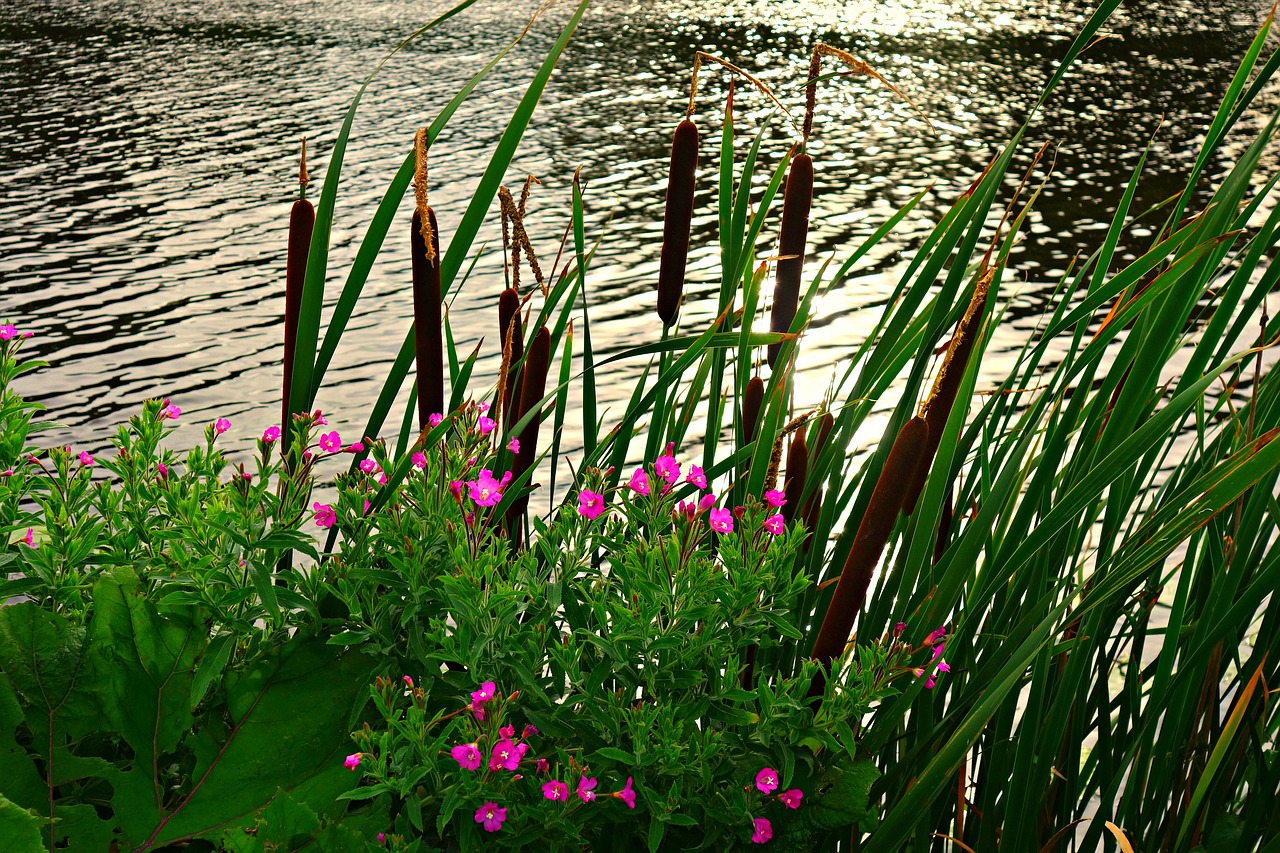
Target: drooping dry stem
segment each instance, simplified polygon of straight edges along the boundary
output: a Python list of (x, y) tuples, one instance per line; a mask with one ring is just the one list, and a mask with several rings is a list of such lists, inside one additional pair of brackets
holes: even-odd
[(415, 172), (414, 176), (415, 206), (420, 222), (421, 236), (426, 249), (428, 262), (436, 262), (437, 242), (434, 236), (433, 217), (428, 215), (428, 132), (426, 127), (421, 127), (416, 131), (414, 142)]
[(506, 219), (509, 220), (511, 229), (512, 275), (513, 286), (518, 290), (519, 251), (523, 249), (536, 281), (545, 298), (549, 293), (543, 273), (524, 226), (523, 211), (527, 196), (530, 182), (526, 181), (520, 204), (517, 206), (509, 189), (505, 186), (500, 187), (499, 192), (500, 203)]
[(809, 82), (806, 88), (806, 110), (803, 126), (804, 139), (806, 143), (812, 130), (812, 112), (816, 105), (816, 83), (822, 57), (830, 57), (838, 60), (849, 68), (853, 74), (871, 77), (884, 85), (895, 95), (912, 107), (924, 120), (931, 129), (934, 127), (930, 119), (918, 105), (901, 90), (890, 82), (865, 61), (858, 59), (846, 51), (828, 44), (819, 42), (815, 44), (809, 71)]
[(728, 61), (703, 51), (696, 51), (691, 78), (690, 98), (686, 113), (686, 118), (691, 119), (695, 112), (699, 70), (703, 61), (716, 63), (733, 73), (739, 74), (746, 79), (760, 91), (789, 118), (792, 118), (790, 112), (781, 102), (767, 85), (750, 73)]

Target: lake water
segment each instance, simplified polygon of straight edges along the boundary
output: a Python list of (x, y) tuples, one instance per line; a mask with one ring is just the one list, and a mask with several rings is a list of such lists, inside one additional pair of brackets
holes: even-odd
[[(342, 115), (361, 80), (397, 41), (442, 10), (441, 3), (359, 0), (201, 0), (184, 4), (146, 0), (0, 0), (0, 317), (37, 333), (28, 350), (53, 363), (21, 386), (66, 426), (47, 438), (94, 449), (148, 396), (169, 396), (185, 410), (180, 444), (218, 415), (234, 421), (233, 445), (242, 448), (278, 418), (284, 248), (299, 136), (311, 136), (313, 198)], [(566, 222), (569, 181), (579, 164), (588, 186), (589, 238), (608, 233), (591, 273), (593, 335), (602, 352), (649, 341), (657, 334), (653, 300), (670, 134), (682, 114), (694, 49), (713, 51), (782, 86), (802, 73), (813, 41), (832, 42), (867, 60), (917, 101), (938, 127), (931, 133), (912, 110), (863, 77), (836, 82), (822, 92), (814, 144), (817, 184), (808, 273), (833, 252), (840, 257), (931, 181), (935, 190), (912, 217), (817, 305), (817, 320), (803, 348), (801, 402), (818, 399), (836, 362), (868, 327), (913, 248), (1021, 119), (1089, 10), (1083, 2), (837, 0), (734, 2), (597, 0), (564, 56), (508, 176), (514, 186), (527, 172), (541, 179), (530, 206), (530, 230), (544, 260), (552, 257)], [(1114, 18), (1039, 118), (1028, 142), (1057, 141), (1056, 167), (1007, 282), (1016, 304), (983, 366), (996, 377), (1007, 368), (1069, 258), (1096, 245), (1141, 147), (1154, 135), (1152, 158), (1135, 211), (1176, 191), (1221, 94), (1269, 4), (1184, 0), (1134, 5)], [(369, 217), (418, 127), (429, 122), (457, 88), (520, 29), (534, 3), (483, 1), (394, 57), (370, 89), (356, 122), (340, 190), (328, 294), (335, 297)], [(408, 197), (317, 401), (346, 436), (357, 434), (411, 319), (408, 265)], [(548, 15), (460, 110), (432, 148), (431, 194), (446, 240), (528, 80), (569, 13), (563, 3)], [(500, 257), (491, 251), (455, 299), (451, 317), (462, 349), (487, 336), (474, 388), (492, 384), (496, 367), (496, 297), (503, 284)], [(706, 179), (699, 197), (684, 325), (708, 321), (718, 279), (715, 217)], [(704, 76), (699, 114), (704, 134), (717, 133), (727, 80), (713, 71)], [(619, 365), (601, 385), (602, 402), (620, 408), (642, 366)], [(760, 95), (739, 88), (737, 127), (751, 133), (768, 109)], [(766, 165), (771, 166), (789, 142), (779, 133)]]

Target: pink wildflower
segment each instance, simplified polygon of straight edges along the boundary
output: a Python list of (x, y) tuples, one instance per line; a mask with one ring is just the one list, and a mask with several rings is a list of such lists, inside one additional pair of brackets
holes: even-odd
[(484, 829), (489, 832), (498, 832), (507, 816), (507, 809), (498, 806), (492, 802), (485, 802), (475, 813), (475, 822), (482, 824)]
[(315, 522), (317, 526), (324, 528), (328, 528), (332, 527), (336, 520), (336, 511), (329, 505), (316, 502), (312, 505), (315, 512)]
[(377, 481), (378, 485), (382, 486), (386, 486), (389, 480), (385, 472), (380, 472)]
[(402, 679), (406, 686), (411, 689), (415, 686), (412, 677), (408, 675), (404, 675)]
[(925, 645), (932, 645), (944, 639), (947, 633), (947, 630), (945, 626), (940, 626), (928, 635), (925, 641)]
[(358, 769), (361, 763), (362, 757), (362, 753), (357, 752), (349, 755), (344, 759), (344, 767), (349, 770), (353, 771)]
[(355, 454), (363, 452), (365, 450), (365, 446), (363, 442), (357, 441), (347, 447), (344, 452)]
[(368, 474), (373, 474), (379, 467), (377, 462), (371, 458), (366, 458), (359, 463), (359, 469)]
[(80, 464), (85, 467), (90, 467), (95, 464), (93, 456), (88, 451), (81, 451), (78, 456)]
[(6, 324), (4, 325), (0, 325), (0, 340), (9, 340), (13, 338), (18, 334), (15, 326), (11, 324)]
[(477, 424), (478, 429), (481, 435), (487, 435), (493, 431), (497, 425), (496, 421), (487, 417), (483, 416), (478, 419)]
[(779, 785), (777, 773), (772, 767), (765, 767), (757, 774), (755, 782), (756, 788), (764, 794), (772, 793)]
[(549, 769), (549, 763), (547, 759), (543, 758), (538, 758), (535, 763), (535, 769), (537, 773), (546, 773)]
[(930, 675), (927, 679), (925, 685), (926, 689), (932, 690), (936, 685), (936, 680), (934, 676)]
[(537, 727), (531, 724), (526, 724), (523, 728), (521, 736), (523, 738), (527, 738), (531, 736), (539, 734)]
[(520, 443), (518, 438), (512, 437), (506, 448), (514, 454), (518, 454), (520, 451)]
[(576, 791), (576, 794), (582, 802), (593, 802), (596, 798), (596, 794), (595, 789), (597, 785), (597, 779), (593, 777), (586, 777), (584, 776), (580, 778)]
[(166, 403), (160, 411), (159, 416), (160, 420), (172, 419), (177, 420), (181, 414), (181, 409), (177, 405), (169, 404), (166, 400)]
[(731, 510), (724, 508), (712, 509), (709, 514), (709, 523), (711, 528), (717, 532), (723, 534), (731, 533), (733, 530), (733, 515)]
[(166, 464), (162, 462), (157, 463), (157, 468), (159, 477), (163, 479), (167, 478), (169, 475), (169, 470)]
[(542, 787), (543, 795), (547, 800), (565, 802), (568, 798), (569, 789), (566, 783), (556, 780), (551, 780), (543, 783)]
[(753, 821), (754, 830), (751, 839), (754, 843), (763, 844), (768, 842), (773, 836), (771, 824), (769, 820), (765, 818), (754, 818)]
[(765, 491), (764, 498), (768, 505), (778, 509), (787, 503), (784, 492), (776, 489)]
[(681, 469), (681, 465), (673, 456), (667, 455), (662, 455), (654, 462), (655, 474), (669, 484), (673, 484), (678, 481)]
[(699, 511), (704, 511), (713, 507), (715, 503), (716, 497), (714, 493), (709, 492), (699, 499), (698, 504)]
[(579, 507), (578, 511), (580, 515), (590, 520), (597, 518), (604, 510), (604, 498), (602, 494), (583, 489), (579, 495)]
[(780, 514), (775, 514), (767, 518), (763, 523), (763, 527), (770, 533), (776, 536), (783, 532), (785, 521), (784, 517)]
[(905, 622), (900, 622), (896, 623), (893, 630), (895, 635), (899, 635), (905, 630), (907, 626)]
[(460, 502), (462, 498), (462, 488), (464, 484), (462, 480), (454, 480), (450, 482), (449, 489), (455, 499)]
[(428, 418), (428, 422), (429, 426), (434, 428), (442, 423), (444, 417), (442, 413), (431, 413)]
[(509, 771), (517, 769), (520, 763), (521, 755), (514, 743), (507, 738), (503, 738), (493, 746), (488, 769), (495, 771), (504, 769)]
[(319, 446), (322, 451), (333, 453), (338, 452), (341, 448), (341, 440), (338, 431), (334, 431), (329, 433), (320, 435)]
[(502, 738), (513, 739), (515, 734), (514, 726), (509, 724), (501, 727), (500, 726), (499, 733)]
[(368, 515), (371, 507), (371, 503), (368, 499), (364, 499), (363, 504), (363, 515)]
[(650, 494), (650, 488), (647, 473), (641, 468), (637, 468), (631, 477), (628, 486), (635, 493), (646, 496)]
[(34, 540), (34, 529), (29, 527), (22, 541), (29, 547), (34, 548), (35, 545)]
[(321, 410), (317, 409), (313, 414), (313, 425), (320, 426), (328, 425), (328, 421), (324, 418)]
[(379, 844), (384, 844), (386, 840), (386, 834), (383, 832), (378, 832), (376, 835), (376, 839)]
[(949, 673), (951, 669), (950, 665), (944, 660), (940, 660), (937, 666), (937, 671), (941, 673)]
[(414, 468), (421, 470), (427, 466), (428, 461), (426, 455), (420, 451), (412, 453), (412, 464)]
[(803, 792), (799, 789), (790, 789), (778, 795), (778, 799), (789, 809), (798, 809), (801, 803), (803, 796)]
[(696, 465), (691, 465), (690, 470), (685, 479), (686, 482), (691, 484), (701, 490), (708, 489), (708, 482), (703, 468)]
[(482, 401), (476, 404), (477, 410), (482, 414), (487, 413), (490, 408), (490, 404)]
[(458, 762), (460, 769), (474, 771), (480, 767), (482, 760), (482, 756), (476, 743), (454, 745), (451, 750), (451, 756)]
[(623, 789), (611, 795), (616, 798), (620, 799), (632, 810), (635, 808), (636, 794), (632, 786), (634, 780), (629, 776)]
[(281, 431), (278, 426), (272, 426), (263, 431), (262, 441), (267, 444), (272, 444), (280, 439)]
[(231, 429), (231, 422), (225, 418), (217, 418), (214, 424), (214, 429), (215, 435), (220, 435)]
[(491, 681), (482, 682), (480, 689), (471, 693), (473, 703), (478, 703), (482, 704), (491, 700), (496, 694), (496, 683)]
[(479, 506), (486, 507), (498, 505), (502, 498), (502, 489), (504, 484), (493, 478), (492, 473), (489, 469), (482, 469), (477, 479), (467, 482), (470, 498)]

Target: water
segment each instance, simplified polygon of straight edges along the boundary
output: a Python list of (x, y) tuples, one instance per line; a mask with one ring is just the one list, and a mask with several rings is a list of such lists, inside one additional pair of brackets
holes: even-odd
[[(277, 419), (285, 234), (300, 135), (312, 137), (313, 199), (341, 117), (362, 77), (403, 37), (444, 8), (436, 2), (226, 0), (176, 4), (153, 0), (0, 0), (0, 316), (36, 333), (27, 350), (53, 363), (21, 385), (65, 426), (43, 439), (99, 450), (116, 424), (151, 396), (169, 396), (185, 410), (179, 445), (218, 415), (234, 421), (233, 445), (242, 449)], [(630, 2), (597, 0), (565, 54), (508, 177), (513, 186), (528, 172), (541, 179), (530, 206), (530, 231), (548, 267), (566, 223), (569, 181), (579, 163), (588, 184), (589, 239), (607, 233), (591, 273), (593, 338), (603, 353), (654, 339), (653, 296), (669, 135), (682, 114), (694, 49), (720, 54), (782, 87), (802, 73), (813, 41), (832, 42), (867, 60), (914, 98), (939, 128), (931, 134), (916, 114), (865, 77), (836, 83), (822, 93), (814, 143), (817, 184), (808, 273), (834, 252), (839, 258), (930, 181), (935, 189), (913, 216), (821, 301), (803, 352), (801, 402), (817, 401), (837, 360), (858, 341), (931, 221), (965, 188), (1023, 116), (1089, 10), (1078, 2), (841, 2)], [(1058, 142), (1055, 171), (1007, 280), (1015, 304), (984, 365), (995, 377), (1007, 368), (1069, 258), (1096, 245), (1141, 147), (1154, 136), (1151, 161), (1134, 210), (1176, 192), (1221, 94), (1266, 10), (1259, 0), (1135, 4), (1116, 17), (1059, 90), (1028, 140)], [(336, 297), (368, 218), (420, 125), (428, 123), (457, 88), (519, 30), (533, 3), (483, 1), (393, 58), (363, 101), (346, 159), (332, 246), (330, 297)], [(358, 433), (410, 319), (407, 200), (317, 400), (346, 436)], [(568, 11), (563, 5), (543, 20), (459, 111), (432, 149), (431, 196), (447, 240), (504, 125)], [(497, 296), (503, 284), (500, 259), (491, 252), (453, 302), (451, 319), (463, 350), (486, 337), (475, 388), (494, 382)], [(708, 319), (718, 278), (710, 158), (704, 156), (684, 324), (701, 327)], [(727, 79), (714, 71), (704, 76), (698, 117), (705, 136), (718, 133)], [(619, 410), (641, 366), (619, 365), (601, 385), (602, 403)], [(767, 109), (760, 95), (739, 89), (737, 127), (750, 134)], [(765, 164), (770, 168), (789, 142), (780, 132)]]

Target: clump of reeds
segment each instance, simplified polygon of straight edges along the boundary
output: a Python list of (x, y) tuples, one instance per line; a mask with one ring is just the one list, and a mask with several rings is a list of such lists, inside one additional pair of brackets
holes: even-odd
[(438, 227), (434, 211), (428, 203), (428, 136), (426, 128), (420, 128), (415, 135), (414, 147), (415, 167), (415, 206), (411, 227), (412, 281), (414, 311), (415, 346), (418, 393), (418, 430), (427, 429), (429, 416), (433, 413), (445, 414), (442, 303)]

